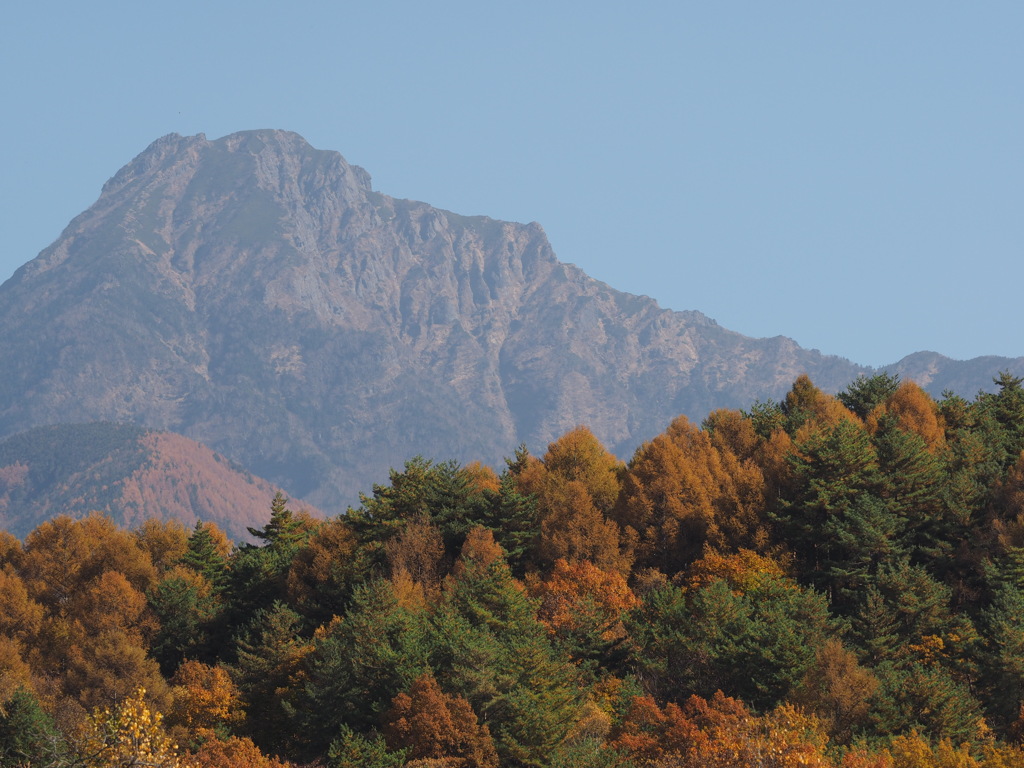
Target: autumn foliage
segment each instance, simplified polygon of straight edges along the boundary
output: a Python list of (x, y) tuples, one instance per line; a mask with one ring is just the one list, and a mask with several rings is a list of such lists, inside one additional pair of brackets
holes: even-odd
[(479, 724), (476, 716), (467, 700), (461, 697), (444, 694), (437, 682), (431, 675), (425, 674), (416, 679), (408, 691), (397, 695), (384, 718), (384, 733), (389, 745), (395, 749), (404, 749), (409, 760), (442, 759), (466, 768), (496, 768), (498, 760), (487, 726)]
[[(621, 462), (585, 426), (572, 429), (535, 456), (521, 445), (499, 473), (480, 464), (413, 458), (344, 514), (322, 521), (293, 509), (282, 495), (269, 500), (266, 523), (237, 544), (211, 524), (146, 521), (127, 531), (98, 513), (78, 520), (58, 515), (19, 540), (0, 532), (0, 766), (32, 767), (329, 768), (747, 768), (1024, 768), (1024, 385), (1007, 373), (971, 402), (951, 395), (936, 402), (917, 385), (884, 374), (860, 379), (833, 397), (800, 376), (782, 401), (713, 412), (699, 425), (681, 416)], [(16, 466), (3, 469), (10, 483), (22, 472)]]

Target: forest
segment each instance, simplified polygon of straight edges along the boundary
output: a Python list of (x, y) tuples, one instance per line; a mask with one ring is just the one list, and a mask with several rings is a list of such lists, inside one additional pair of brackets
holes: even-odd
[(22, 540), (0, 532), (0, 766), (44, 768), (175, 767), (182, 768), (699, 768), (1024, 768), (1024, 384), (1006, 372), (971, 401), (948, 392), (936, 401), (915, 384), (884, 374), (859, 379), (832, 397), (801, 375), (783, 399), (712, 412), (699, 426), (680, 416), (623, 464), (581, 425), (533, 456), (521, 445), (497, 472), (481, 464), (414, 458), (337, 518), (315, 519), (277, 495), (248, 543), (232, 543), (216, 525), (150, 521), (131, 531), (100, 515), (44, 521)]

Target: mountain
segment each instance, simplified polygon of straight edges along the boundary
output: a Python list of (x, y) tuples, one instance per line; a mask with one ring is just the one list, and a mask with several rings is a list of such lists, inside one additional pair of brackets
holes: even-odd
[[(461, 215), (375, 192), (368, 174), (335, 152), (316, 150), (294, 133), (269, 130), (238, 133), (216, 140), (172, 135), (159, 139), (106, 183), (96, 204), (72, 221), (60, 238), (0, 287), (0, 354), (6, 366), (0, 385), (0, 436), (58, 422), (125, 421), (189, 436), (332, 513), (412, 455), (481, 460), (496, 465), (522, 441), (536, 451), (576, 424), (587, 423), (608, 447), (624, 457), (682, 413), (699, 420), (713, 407), (747, 407), (757, 398), (779, 397), (803, 371), (824, 389), (835, 391), (870, 369), (799, 346), (788, 338), (752, 339), (725, 329), (699, 312), (662, 309), (653, 299), (621, 293), (556, 259), (541, 227)], [(994, 360), (965, 387), (971, 395), (1002, 367), (1024, 372), (1024, 361)], [(926, 365), (940, 381), (951, 362), (935, 358)]]
[[(109, 423), (90, 423), (40, 427), (0, 441), (0, 528), (22, 538), (43, 521), (61, 513), (80, 518), (95, 510), (107, 513), (121, 526), (135, 527), (148, 518), (176, 519), (191, 527), (197, 520), (216, 523), (235, 541), (248, 539), (247, 527), (262, 527), (268, 518), (270, 503), (278, 489), (207, 448), (178, 434), (153, 431), (133, 425)], [(291, 508), (321, 513), (293, 500)]]

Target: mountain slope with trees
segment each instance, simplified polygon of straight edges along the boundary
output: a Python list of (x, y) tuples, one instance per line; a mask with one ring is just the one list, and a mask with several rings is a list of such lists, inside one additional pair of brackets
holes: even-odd
[[(69, 225), (60, 238), (0, 287), (0, 354), (6, 365), (0, 384), (0, 438), (46, 424), (114, 420), (187, 435), (323, 509), (339, 510), (353, 501), (365, 477), (378, 477), (416, 452), (498, 464), (508, 445), (543, 446), (577, 424), (586, 423), (615, 454), (625, 456), (680, 412), (698, 420), (716, 407), (741, 407), (757, 398), (780, 397), (798, 374), (807, 373), (826, 391), (836, 391), (866, 368), (801, 348), (787, 338), (754, 339), (726, 330), (698, 312), (662, 310), (653, 300), (616, 291), (556, 259), (541, 227), (460, 215), (375, 192), (366, 173), (334, 152), (315, 150), (294, 133), (267, 130), (238, 133), (216, 140), (170, 135), (155, 142), (106, 184), (97, 202)], [(1024, 361), (989, 361), (962, 380), (969, 397), (1002, 367), (1024, 374)], [(946, 364), (930, 359), (929, 371)]]
[[(96, 511), (105, 513), (121, 526), (136, 527), (148, 519), (173, 520), (190, 526), (200, 520), (215, 523), (235, 540), (247, 540), (247, 528), (262, 521), (267, 499), (280, 490), (198, 443), (176, 434), (149, 430), (131, 424), (97, 423), (41, 427), (0, 441), (0, 528), (22, 538), (46, 519), (62, 514), (80, 518)], [(302, 505), (318, 516), (319, 511)]]

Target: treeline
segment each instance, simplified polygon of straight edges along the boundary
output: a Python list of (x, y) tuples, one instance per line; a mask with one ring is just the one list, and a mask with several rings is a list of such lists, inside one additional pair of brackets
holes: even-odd
[(499, 474), (483, 466), (413, 459), (344, 515), (324, 521), (294, 511), (278, 496), (252, 543), (234, 547), (216, 526), (151, 522), (127, 532), (101, 516), (46, 521), (24, 540), (0, 536), (0, 766), (307, 766), (334, 768), (537, 766), (615, 768), (810, 766), (853, 768), (1014, 768), (1024, 761), (1024, 503), (1024, 390), (1021, 379), (1003, 374), (994, 393), (934, 400), (916, 386), (886, 375), (860, 379), (832, 398), (801, 376), (782, 402), (757, 402), (747, 411), (715, 411), (698, 427), (680, 417), (623, 465), (583, 426), (563, 435), (539, 458), (520, 447)]

